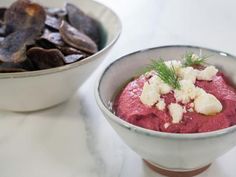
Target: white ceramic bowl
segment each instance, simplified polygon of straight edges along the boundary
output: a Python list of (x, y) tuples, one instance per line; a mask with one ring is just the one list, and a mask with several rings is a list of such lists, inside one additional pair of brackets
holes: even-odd
[(208, 60), (208, 62), (220, 68), (233, 79), (234, 84), (236, 84), (236, 72), (235, 68), (236, 64), (236, 58), (232, 56), (222, 52), (197, 47), (185, 46), (165, 46), (136, 52), (123, 57), (110, 64), (100, 76), (95, 88), (95, 96), (99, 107), (108, 121), (125, 142), (129, 146), (144, 159), (158, 167), (172, 171), (190, 171), (201, 168), (211, 163), (218, 157), (224, 154), (236, 145), (236, 126), (208, 133), (184, 134), (166, 133), (154, 131), (135, 126), (121, 119), (115, 115), (111, 109), (111, 103), (115, 95), (128, 80), (137, 75), (142, 68), (150, 64), (151, 60), (160, 57), (167, 60), (178, 59), (186, 53), (191, 51), (198, 54), (200, 53), (207, 56), (211, 56)]
[[(77, 89), (90, 75), (98, 66), (119, 37), (121, 30), (121, 23), (117, 15), (109, 8), (97, 2), (90, 0), (70, 0), (70, 2), (78, 6), (85, 12), (96, 19), (102, 24), (106, 38), (103, 39), (105, 42), (102, 50), (91, 56), (81, 61), (60, 67), (45, 70), (17, 73), (0, 73), (0, 109), (15, 111), (33, 111), (50, 107), (60, 103), (68, 99), (75, 93)], [(63, 7), (65, 0), (50, 1), (42, 0), (38, 1), (43, 5), (51, 7)], [(7, 7), (14, 1), (10, 0), (1, 0), (0, 6), (5, 6)]]

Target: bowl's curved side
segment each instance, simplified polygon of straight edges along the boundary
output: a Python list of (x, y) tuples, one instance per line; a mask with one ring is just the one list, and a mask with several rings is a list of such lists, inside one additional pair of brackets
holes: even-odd
[[(236, 134), (236, 126), (212, 132), (193, 134), (175, 134), (152, 131), (135, 126), (124, 121), (114, 115), (110, 108), (110, 101), (112, 101), (115, 93), (120, 86), (126, 82), (128, 78), (132, 78), (133, 76), (137, 76), (138, 72), (142, 70), (143, 66), (149, 64), (151, 59), (159, 58), (160, 57), (168, 60), (177, 59), (181, 56), (190, 51), (208, 56), (213, 56), (207, 61), (210, 63), (216, 65), (226, 72), (226, 74), (231, 76), (231, 78), (236, 78), (236, 72), (234, 68), (236, 62), (235, 58), (225, 53), (220, 52), (197, 47), (183, 46), (165, 46), (137, 52), (123, 57), (110, 64), (100, 76), (96, 84), (95, 91), (95, 95), (98, 105), (107, 119), (113, 127), (122, 138), (130, 147), (144, 158), (165, 168), (173, 170), (191, 170), (202, 167), (208, 164), (218, 157), (226, 152), (230, 149), (235, 146), (236, 142), (235, 138)], [(134, 72), (133, 68), (137, 69)]]
[(201, 168), (213, 162), (217, 158), (225, 153), (231, 149), (236, 145), (236, 131), (229, 133), (223, 135), (225, 136), (217, 136), (209, 138), (190, 139), (173, 139), (165, 138), (158, 136), (151, 136), (147, 134), (139, 134), (132, 129), (128, 129), (122, 126), (111, 120), (110, 115), (103, 111), (104, 116), (110, 124), (126, 144), (134, 151), (138, 154), (144, 159), (155, 164), (160, 167), (172, 171), (190, 171)]
[[(95, 18), (102, 24), (104, 32), (107, 34), (106, 43), (103, 49), (91, 56), (81, 61), (60, 67), (44, 70), (16, 73), (0, 73), (0, 109), (15, 111), (34, 111), (47, 108), (55, 105), (67, 100), (69, 98), (76, 92), (77, 88), (83, 84), (83, 83), (99, 65), (106, 56), (118, 39), (121, 32), (121, 23), (119, 18), (112, 10), (97, 2), (90, 0), (71, 0), (71, 2), (78, 6), (87, 13)], [(61, 0), (56, 1), (41, 1), (44, 5), (55, 7), (63, 7), (65, 1)], [(3, 0), (3, 5), (8, 5), (10, 1)]]
[[(93, 55), (77, 62), (73, 63), (63, 66), (44, 70), (32, 71), (27, 72), (9, 73), (0, 73), (0, 79), (5, 78), (16, 78), (33, 76), (44, 75), (60, 72), (78, 67), (82, 65), (88, 64), (93, 62), (98, 63), (95, 60), (99, 59), (107, 53), (112, 47), (118, 39), (120, 35), (122, 30), (122, 26), (120, 18), (117, 15), (114, 11), (102, 4), (92, 0), (70, 0), (70, 2), (76, 5), (82, 9), (85, 12), (90, 15), (99, 22), (102, 26), (103, 33), (105, 33), (106, 34), (102, 36), (106, 38), (107, 39), (101, 39), (105, 41), (103, 48), (99, 51)], [(47, 2), (44, 0), (40, 0), (41, 4), (46, 6), (53, 7), (63, 7), (65, 2), (64, 0), (52, 1)], [(5, 6), (9, 6), (11, 4), (9, 3), (15, 0), (13, 0), (7, 1), (9, 0), (3, 0), (1, 3)], [(94, 67), (91, 63), (91, 67), (88, 67), (87, 71), (88, 70), (89, 70), (91, 74), (93, 70), (94, 72)], [(103, 60), (106, 57), (102, 57)], [(98, 66), (96, 63), (96, 67)]]

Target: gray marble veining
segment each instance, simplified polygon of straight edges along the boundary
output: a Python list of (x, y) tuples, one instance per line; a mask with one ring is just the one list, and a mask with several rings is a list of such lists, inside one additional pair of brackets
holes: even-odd
[[(236, 16), (235, 10), (236, 2), (232, 0), (225, 1), (217, 0), (208, 0), (204, 1), (192, 0), (181, 0), (177, 1), (167, 0), (122, 0), (118, 1), (114, 0), (99, 0), (116, 11), (119, 15), (123, 23), (123, 31), (120, 39), (114, 47), (112, 52), (72, 99), (67, 102), (50, 109), (29, 113), (22, 113), (0, 112), (0, 177), (155, 177), (159, 177), (144, 165), (141, 158), (125, 145), (103, 117), (96, 106), (93, 87), (95, 81), (98, 74), (105, 66), (116, 58), (130, 52), (144, 48), (162, 45), (173, 44), (188, 44), (199, 45), (213, 48), (236, 54), (236, 45), (234, 45), (236, 38), (235, 32), (236, 26), (235, 20)], [(232, 177), (236, 176), (235, 166), (236, 158), (236, 149), (233, 149), (215, 162), (204, 174), (199, 175), (199, 177)]]

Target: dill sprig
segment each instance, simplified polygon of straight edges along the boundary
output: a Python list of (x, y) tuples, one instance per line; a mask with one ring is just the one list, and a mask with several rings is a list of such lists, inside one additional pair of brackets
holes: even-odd
[(191, 66), (200, 65), (204, 64), (206, 60), (208, 57), (206, 56), (201, 57), (193, 53), (186, 53), (184, 57), (183, 58), (183, 63), (182, 61), (183, 66), (188, 67), (186, 66)]
[(152, 64), (150, 64), (147, 68), (149, 71), (152, 70), (156, 71), (161, 80), (162, 80), (167, 84), (171, 86), (172, 88), (176, 89), (180, 89), (180, 84), (174, 68), (172, 64), (171, 67), (169, 67), (167, 66), (163, 59), (158, 59), (160, 60), (152, 60)]

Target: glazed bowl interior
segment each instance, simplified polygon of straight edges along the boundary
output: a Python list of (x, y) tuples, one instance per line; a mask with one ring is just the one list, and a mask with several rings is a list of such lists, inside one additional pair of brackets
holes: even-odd
[(201, 56), (209, 56), (207, 63), (214, 65), (224, 72), (226, 76), (232, 79), (232, 83), (236, 85), (236, 72), (235, 68), (236, 62), (236, 58), (226, 53), (199, 47), (187, 46), (165, 46), (139, 51), (125, 56), (118, 59), (112, 63), (103, 71), (96, 84), (95, 89), (95, 95), (98, 106), (108, 121), (118, 134), (124, 141), (130, 147), (143, 158), (147, 160), (153, 164), (157, 164), (166, 169), (170, 169), (176, 171), (185, 171), (197, 169), (207, 165), (236, 145), (236, 126), (229, 127), (221, 130), (203, 133), (182, 134), (161, 132), (145, 129), (131, 124), (116, 116), (112, 108), (112, 103), (115, 97), (127, 83), (129, 81), (136, 76), (138, 76), (151, 61), (151, 60), (161, 58), (165, 60), (178, 60), (188, 52), (192, 52)]

